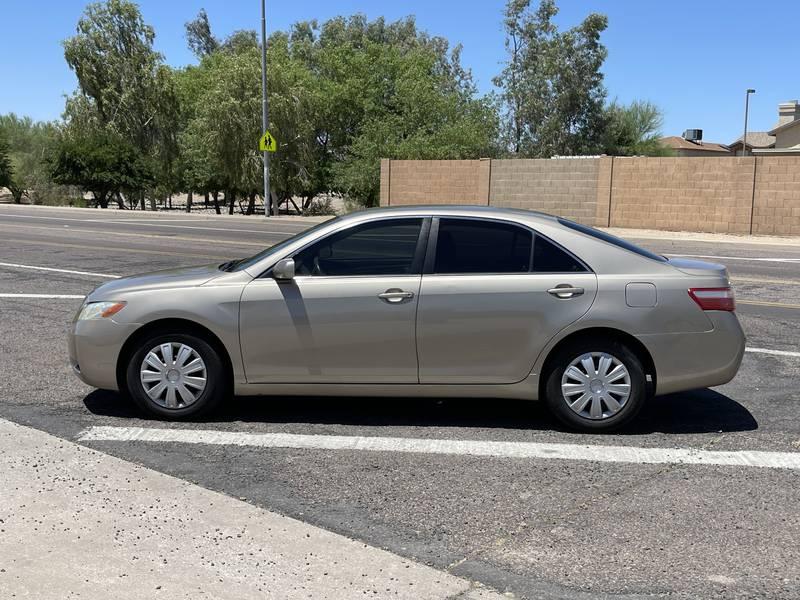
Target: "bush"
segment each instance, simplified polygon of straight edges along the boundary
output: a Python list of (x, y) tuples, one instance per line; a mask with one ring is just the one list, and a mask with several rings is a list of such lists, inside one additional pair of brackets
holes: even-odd
[(313, 200), (306, 210), (304, 212), (304, 216), (334, 216), (337, 214), (330, 197), (326, 197)]

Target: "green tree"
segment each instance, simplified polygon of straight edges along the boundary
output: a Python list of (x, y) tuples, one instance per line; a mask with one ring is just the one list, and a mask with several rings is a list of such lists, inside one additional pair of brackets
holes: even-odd
[(648, 101), (634, 101), (627, 105), (622, 105), (615, 100), (606, 108), (607, 120), (604, 144), (604, 152), (611, 155), (626, 156), (670, 156), (674, 154), (673, 150), (660, 142), (663, 116), (659, 108), (654, 104)]
[(15, 202), (20, 203), (23, 197), (28, 197), (35, 203), (54, 203), (69, 192), (55, 187), (49, 179), (49, 174), (45, 159), (57, 136), (57, 127), (54, 123), (34, 122), (30, 117), (21, 117), (10, 113), (5, 115), (0, 115), (0, 135), (4, 135), (8, 145), (8, 156), (14, 175), (8, 187)]
[(78, 23), (76, 35), (64, 42), (65, 59), (77, 76), (79, 89), (67, 102), (65, 114), (68, 129), (78, 137), (87, 139), (89, 131), (99, 128), (125, 139), (144, 158), (150, 158), (157, 163), (156, 180), (146, 179), (128, 188), (142, 195), (149, 188), (151, 196), (172, 188), (176, 181), (174, 167), (178, 152), (178, 101), (172, 72), (163, 62), (163, 57), (153, 49), (154, 31), (143, 19), (137, 5), (127, 0), (109, 0), (102, 3), (89, 4)]
[(139, 152), (133, 145), (121, 136), (104, 130), (97, 130), (93, 132), (66, 136), (61, 139), (51, 159), (51, 172), (53, 181), (59, 184), (76, 186), (92, 193), (96, 207), (107, 208), (110, 199), (124, 191), (138, 189), (143, 183), (151, 184), (154, 180), (151, 164)]
[(604, 103), (606, 94), (600, 69), (607, 53), (599, 38), (607, 26), (607, 17), (592, 13), (579, 25), (561, 33), (552, 21), (558, 12), (554, 0), (541, 0), (534, 12), (530, 9), (531, 0), (509, 0), (505, 10), (506, 48), (508, 55), (506, 66), (493, 82), (501, 89), (500, 97), (503, 107), (503, 141), (508, 151), (515, 155), (539, 157), (593, 153), (601, 149), (605, 122)]
[(188, 45), (190, 49), (196, 57), (201, 58), (210, 54), (219, 48), (219, 41), (212, 34), (209, 21), (208, 16), (205, 10), (201, 9), (196, 18), (190, 21), (185, 24), (185, 29)]
[(1, 129), (0, 131), (0, 187), (10, 188), (13, 181), (13, 170), (9, 154), (9, 146)]
[(369, 22), (363, 15), (331, 19), (318, 28), (315, 22), (297, 24), (294, 28), (291, 41), (293, 53), (307, 64), (321, 87), (317, 139), (324, 145), (322, 163), (331, 172), (331, 189), (368, 206), (378, 202), (380, 158), (415, 159), (446, 159), (475, 158), (494, 155), (497, 126), (496, 112), (490, 98), (478, 98), (469, 72), (461, 66), (459, 46), (451, 50), (445, 39), (419, 31), (412, 17), (388, 24), (381, 18)]

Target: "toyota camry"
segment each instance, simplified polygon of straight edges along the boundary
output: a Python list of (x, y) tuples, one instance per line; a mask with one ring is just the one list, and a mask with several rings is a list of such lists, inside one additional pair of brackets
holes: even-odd
[(369, 210), (329, 220), (246, 259), (122, 278), (102, 285), (89, 294), (71, 326), (69, 349), (73, 371), (90, 386), (124, 392), (149, 414), (168, 419), (188, 419), (212, 410), (231, 395), (277, 396), (292, 395), (509, 398), (544, 401), (555, 416), (572, 429), (604, 431), (629, 423), (652, 396), (723, 384), (734, 378), (743, 357), (745, 339), (737, 318), (727, 270), (719, 264), (659, 256), (601, 231), (542, 213), (481, 207), (423, 206)]

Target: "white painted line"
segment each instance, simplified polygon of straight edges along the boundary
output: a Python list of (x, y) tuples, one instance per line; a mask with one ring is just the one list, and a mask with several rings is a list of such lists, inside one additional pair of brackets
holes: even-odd
[(120, 275), (116, 275), (101, 273), (81, 271), (38, 266), (13, 263), (0, 262), (0, 267), (4, 267), (25, 269), (38, 270), (52, 272), (56, 272), (79, 275), (98, 277), (104, 278), (117, 279), (121, 277)]
[(665, 254), (664, 256), (670, 257), (693, 258), (697, 258), (723, 260), (735, 260), (746, 261), (765, 262), (788, 263), (800, 263), (800, 258), (775, 258), (753, 257), (720, 256), (714, 255), (675, 254), (674, 254)]
[(160, 442), (276, 448), (370, 451), (514, 458), (576, 460), (599, 462), (649, 464), (680, 464), (800, 469), (800, 453), (749, 451), (715, 451), (688, 449), (650, 448), (627, 446), (599, 446), (557, 443), (510, 442), (405, 438), (291, 434), (281, 433), (252, 433), (206, 430), (97, 426), (90, 428), (79, 437), (79, 441)]
[(800, 357), (800, 352), (793, 351), (775, 350), (763, 348), (753, 348), (747, 347), (745, 351), (747, 352), (781, 356), (796, 357)]
[(86, 295), (47, 294), (39, 294), (17, 293), (0, 293), (0, 298), (16, 298), (39, 299), (84, 299)]
[(133, 218), (127, 219), (108, 220), (100, 219), (83, 219), (60, 217), (32, 216), (28, 215), (14, 215), (2, 214), (3, 217), (22, 219), (38, 219), (62, 221), (71, 221), (85, 223), (123, 223), (137, 226), (152, 227), (160, 227), (186, 229), (246, 233), (273, 234), (284, 235), (298, 232), (296, 231), (281, 231), (259, 230), (244, 229), (217, 227), (209, 227), (178, 225), (173, 225), (158, 223), (148, 223), (142, 222)]

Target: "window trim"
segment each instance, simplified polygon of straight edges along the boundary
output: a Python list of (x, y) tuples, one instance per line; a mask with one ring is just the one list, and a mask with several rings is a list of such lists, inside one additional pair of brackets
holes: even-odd
[[(375, 226), (391, 221), (404, 220), (422, 220), (415, 249), (410, 273), (361, 275), (296, 275), (294, 279), (352, 279), (398, 277), (419, 277), (422, 272), (431, 223), (431, 217), (422, 215), (399, 215), (368, 220), (355, 223), (348, 227), (339, 228), (322, 237), (317, 238), (279, 259), (292, 258), (315, 244), (324, 242), (328, 238), (349, 232), (355, 229), (364, 227)], [(260, 278), (267, 278), (272, 276), (273, 265), (262, 274)]]
[[(453, 215), (433, 216), (428, 237), (427, 250), (422, 272), (422, 276), (444, 276), (449, 277), (485, 275), (498, 276), (543, 275), (570, 275), (586, 273), (594, 273), (593, 269), (584, 261), (560, 244), (539, 232), (526, 224), (506, 219)], [(529, 270), (525, 272), (482, 272), (460, 273), (435, 273), (435, 264), (438, 240), (439, 226), (440, 219), (477, 221), (485, 223), (496, 223), (515, 226), (531, 233), (531, 256), (529, 262)], [(583, 267), (584, 271), (575, 272), (571, 271), (557, 272), (536, 272), (534, 258), (535, 243), (537, 235), (552, 244), (572, 258)]]

